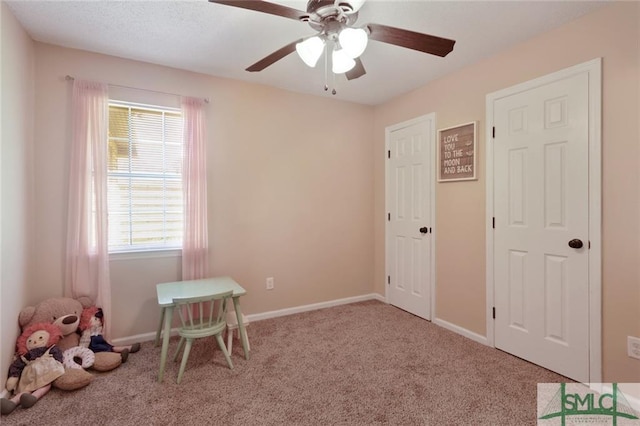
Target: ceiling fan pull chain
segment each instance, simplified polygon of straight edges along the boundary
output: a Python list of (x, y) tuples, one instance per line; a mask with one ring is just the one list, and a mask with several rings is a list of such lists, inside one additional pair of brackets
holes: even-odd
[(332, 73), (332, 95), (336, 95), (337, 92), (335, 86), (335, 73)]
[[(332, 95), (336, 95), (337, 94), (336, 87), (336, 74), (333, 69), (334, 65), (334, 59), (332, 54), (331, 61), (331, 68), (332, 66), (331, 75), (331, 79)], [(333, 42), (332, 51), (334, 51), (337, 47), (337, 42), (334, 38)], [(327, 45), (327, 50), (326, 54), (327, 60), (328, 62), (329, 53), (329, 49)]]
[(326, 45), (325, 46), (325, 51), (324, 60), (325, 64), (324, 77), (325, 82), (324, 86), (324, 90), (327, 91), (328, 91), (328, 49)]

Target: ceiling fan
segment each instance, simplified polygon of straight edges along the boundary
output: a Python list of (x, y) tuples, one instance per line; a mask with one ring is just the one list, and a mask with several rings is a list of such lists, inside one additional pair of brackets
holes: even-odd
[(452, 51), (455, 41), (448, 39), (379, 24), (369, 23), (358, 27), (354, 26), (358, 16), (358, 12), (365, 0), (308, 0), (306, 12), (278, 4), (260, 0), (209, 0), (209, 2), (233, 6), (306, 22), (318, 33), (316, 35), (293, 41), (245, 69), (251, 72), (261, 71), (281, 59), (295, 51), (308, 66), (314, 67), (324, 52), (328, 52), (332, 46), (332, 70), (334, 74), (344, 74), (349, 81), (365, 75), (366, 71), (359, 57), (365, 50), (369, 39), (443, 57)]

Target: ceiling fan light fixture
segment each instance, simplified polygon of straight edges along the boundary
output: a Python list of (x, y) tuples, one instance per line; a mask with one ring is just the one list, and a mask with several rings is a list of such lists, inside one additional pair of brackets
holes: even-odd
[(360, 56), (366, 49), (368, 41), (368, 36), (366, 31), (361, 28), (345, 28), (340, 33), (338, 37), (339, 39), (340, 45), (347, 55), (354, 59)]
[(324, 50), (325, 43), (319, 36), (314, 36), (296, 44), (296, 50), (299, 56), (307, 66), (314, 68), (317, 63)]
[(356, 64), (355, 60), (345, 53), (344, 49), (334, 49), (332, 56), (332, 69), (333, 73), (337, 74), (341, 74), (346, 72), (352, 69)]

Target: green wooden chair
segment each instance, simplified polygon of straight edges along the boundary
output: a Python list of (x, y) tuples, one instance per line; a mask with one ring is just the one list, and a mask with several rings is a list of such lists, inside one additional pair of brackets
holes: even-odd
[[(227, 306), (230, 302), (232, 291), (207, 296), (190, 298), (177, 298), (173, 299), (174, 304), (179, 316), (181, 324), (179, 331), (180, 340), (174, 356), (174, 361), (177, 361), (179, 353), (183, 345), (186, 343), (176, 383), (180, 383), (185, 369), (191, 348), (194, 340), (211, 336), (215, 336), (218, 344), (224, 355), (230, 369), (234, 368), (230, 357), (222, 337), (222, 333), (226, 330), (226, 320)], [(219, 305), (217, 310), (215, 305)]]

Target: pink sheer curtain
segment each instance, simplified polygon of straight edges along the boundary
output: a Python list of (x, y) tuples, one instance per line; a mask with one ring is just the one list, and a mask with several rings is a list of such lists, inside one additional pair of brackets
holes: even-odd
[(65, 293), (66, 297), (88, 296), (105, 311), (104, 335), (109, 336), (111, 313), (111, 297), (109, 273), (107, 216), (107, 166), (108, 110), (108, 88), (106, 84), (84, 81), (76, 79), (73, 84), (72, 107), (72, 128), (71, 157), (69, 175), (69, 185)]
[(189, 280), (203, 278), (208, 276), (208, 243), (207, 210), (206, 159), (204, 102), (202, 99), (184, 97), (182, 101), (182, 111), (184, 126), (183, 184), (184, 214), (184, 232), (182, 254), (182, 280)]

